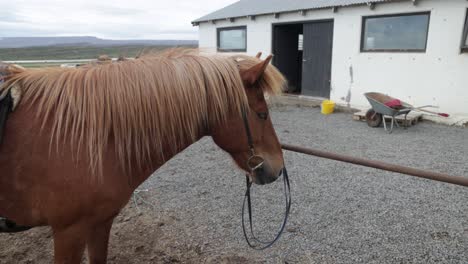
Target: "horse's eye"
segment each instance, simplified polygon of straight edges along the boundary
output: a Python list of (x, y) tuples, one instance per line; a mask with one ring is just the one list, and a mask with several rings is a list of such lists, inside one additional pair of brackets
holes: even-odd
[(267, 120), (268, 116), (268, 113), (266, 112), (259, 112), (261, 113), (257, 113), (258, 117), (263, 120)]

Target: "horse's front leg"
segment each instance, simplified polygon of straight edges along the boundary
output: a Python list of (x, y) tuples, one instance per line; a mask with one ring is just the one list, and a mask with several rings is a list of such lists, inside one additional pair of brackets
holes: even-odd
[(86, 244), (86, 240), (90, 233), (92, 229), (87, 225), (81, 223), (77, 223), (66, 227), (52, 227), (53, 231), (54, 243), (54, 264), (80, 264)]
[(90, 264), (105, 264), (107, 260), (108, 250), (109, 237), (114, 217), (111, 218), (111, 219), (103, 223), (99, 224), (94, 227), (89, 235), (87, 240), (88, 258)]

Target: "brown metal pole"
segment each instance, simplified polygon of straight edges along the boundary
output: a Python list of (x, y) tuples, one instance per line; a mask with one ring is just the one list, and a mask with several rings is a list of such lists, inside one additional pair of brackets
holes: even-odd
[(358, 165), (374, 168), (382, 170), (394, 172), (413, 176), (457, 185), (468, 187), (468, 177), (452, 176), (440, 173), (427, 171), (394, 164), (360, 158), (318, 150), (285, 144), (282, 144), (282, 148), (286, 150), (300, 153), (334, 160), (345, 162)]

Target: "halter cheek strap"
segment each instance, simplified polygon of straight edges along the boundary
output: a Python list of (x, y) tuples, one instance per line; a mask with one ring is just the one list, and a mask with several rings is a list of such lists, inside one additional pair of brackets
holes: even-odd
[(251, 154), (251, 156), (254, 156), (255, 154), (253, 142), (252, 136), (250, 128), (247, 117), (246, 111), (242, 111), (244, 126), (245, 127), (248, 144)]

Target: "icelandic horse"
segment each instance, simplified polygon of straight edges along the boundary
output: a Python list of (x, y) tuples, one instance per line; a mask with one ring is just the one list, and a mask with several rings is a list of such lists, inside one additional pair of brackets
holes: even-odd
[[(106, 263), (109, 235), (113, 220), (127, 203), (135, 189), (168, 160), (204, 136), (211, 136), (216, 144), (231, 156), (239, 168), (247, 172), (251, 181), (258, 184), (270, 183), (277, 179), (284, 165), (282, 150), (269, 115), (265, 94), (279, 94), (283, 88), (285, 80), (278, 70), (270, 64), (271, 56), (263, 60), (243, 55), (207, 55), (195, 50), (174, 49), (157, 54), (148, 54), (137, 59), (108, 64), (87, 66), (74, 69), (64, 68), (22, 69), (13, 67), (0, 88), (0, 95), (12, 87), (21, 92), (21, 100), (9, 116), (5, 126), (3, 142), (0, 148), (0, 215), (23, 227), (51, 226), (53, 233), (55, 263), (79, 263), (86, 247), (90, 264)], [(249, 124), (255, 155), (263, 158), (260, 168), (252, 171), (247, 163), (252, 154), (246, 135), (244, 119)]]

